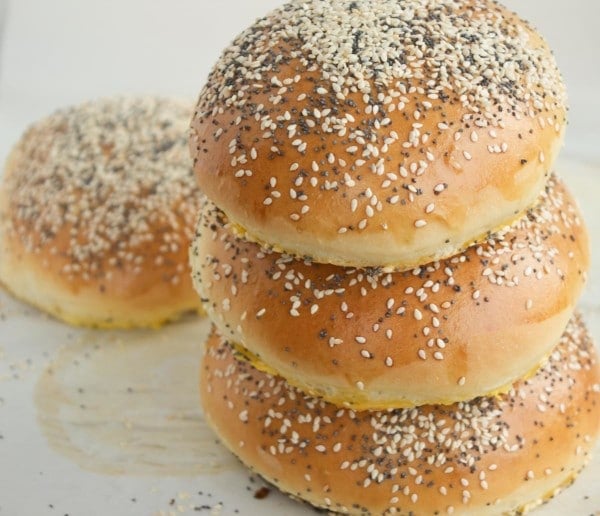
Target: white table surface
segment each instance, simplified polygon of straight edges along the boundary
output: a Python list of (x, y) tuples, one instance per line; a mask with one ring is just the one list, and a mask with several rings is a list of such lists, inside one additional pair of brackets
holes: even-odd
[[(158, 332), (96, 332), (69, 328), (14, 301), (0, 291), (0, 515), (31, 515), (228, 514), (311, 514), (312, 510), (272, 491), (265, 500), (255, 500), (251, 494), (261, 485), (217, 444), (203, 422), (196, 398), (197, 355), (207, 322), (190, 320)], [(103, 0), (0, 0), (0, 164), (27, 125), (58, 107), (101, 96), (122, 93), (147, 93), (195, 97), (222, 47), (255, 18), (279, 4), (278, 0)], [(594, 240), (594, 256), (590, 283), (581, 304), (597, 341), (600, 337), (600, 168), (600, 97), (597, 92), (600, 79), (600, 30), (595, 26), (600, 18), (599, 0), (548, 1), (544, 0), (505, 1), (540, 28), (555, 51), (570, 92), (570, 124), (560, 166), (580, 200)], [(537, 513), (541, 515), (600, 514), (600, 455), (573, 487)]]

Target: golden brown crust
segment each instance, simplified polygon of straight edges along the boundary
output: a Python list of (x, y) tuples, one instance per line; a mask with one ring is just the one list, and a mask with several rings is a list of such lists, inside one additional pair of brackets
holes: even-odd
[(59, 111), (33, 125), (15, 146), (7, 162), (0, 192), (0, 281), (16, 296), (72, 324), (107, 327), (156, 326), (200, 307), (189, 278), (188, 248), (200, 200), (187, 153), (186, 130), (190, 108), (185, 102), (156, 98), (113, 98), (91, 102)]
[[(391, 265), (404, 269), (452, 255), (480, 236), (514, 219), (534, 202), (559, 150), (565, 125), (565, 98), (561, 78), (546, 43), (526, 23), (496, 4), (485, 0), (443, 0), (428, 3), (385, 0), (349, 2), (291, 2), (250, 27), (223, 53), (200, 97), (192, 123), (191, 148), (200, 187), (251, 240), (274, 246), (275, 250), (338, 265), (365, 266)], [(420, 7), (408, 18), (403, 18), (417, 3)], [(516, 75), (512, 69), (517, 61), (523, 68)], [(382, 52), (389, 54), (387, 62), (378, 62)], [(454, 24), (456, 32), (450, 31), (447, 24)]]
[(589, 263), (588, 238), (575, 202), (561, 182), (552, 177), (537, 206), (512, 226), (488, 237), (487, 241), (452, 258), (400, 273), (389, 273), (380, 269), (362, 270), (304, 262), (264, 250), (233, 236), (223, 214), (208, 202), (203, 209), (192, 249), (191, 260), (195, 284), (205, 303), (206, 310), (224, 336), (252, 352), (254, 366), (279, 374), (303, 391), (322, 396), (331, 402), (359, 408), (381, 408), (461, 401), (504, 388), (536, 367), (559, 339), (581, 293)]
[(508, 394), (449, 406), (433, 406), (381, 412), (352, 412), (304, 395), (288, 385), (281, 378), (269, 376), (236, 359), (227, 345), (221, 344), (215, 333), (210, 337), (202, 364), (201, 393), (206, 417), (223, 441), (245, 464), (289, 494), (330, 510), (355, 514), (461, 514), (468, 515), (501, 514), (535, 506), (569, 483), (586, 463), (600, 429), (600, 372), (593, 344), (581, 320), (575, 317), (545, 366), (530, 380), (518, 382)]

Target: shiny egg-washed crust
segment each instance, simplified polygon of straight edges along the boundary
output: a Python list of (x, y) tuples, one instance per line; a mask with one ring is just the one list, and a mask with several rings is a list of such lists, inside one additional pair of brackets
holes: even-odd
[(188, 152), (187, 140), (190, 106), (182, 101), (148, 97), (117, 97), (90, 102), (58, 111), (32, 125), (14, 147), (7, 161), (0, 190), (0, 283), (17, 297), (71, 324), (98, 327), (156, 327), (189, 311), (200, 310), (200, 303), (189, 278), (188, 249), (200, 203), (200, 193), (194, 179)]
[(553, 175), (539, 201), (524, 217), (459, 255), (405, 272), (387, 272), (380, 268), (363, 270), (300, 261), (272, 252), (233, 236), (224, 214), (209, 202), (204, 205), (191, 251), (192, 277), (209, 315), (226, 338), (250, 351), (255, 367), (283, 376), (291, 385), (340, 405), (363, 409), (413, 406), (428, 403), (451, 403), (502, 390), (538, 366), (560, 338), (584, 285), (589, 264), (588, 235), (575, 202), (562, 183)]
[(572, 481), (588, 460), (600, 429), (600, 372), (593, 344), (581, 320), (575, 317), (546, 364), (529, 380), (517, 382), (508, 393), (495, 397), (483, 397), (449, 406), (430, 406), (374, 412), (356, 412), (304, 395), (281, 379), (258, 371), (246, 362), (236, 360), (231, 348), (214, 333), (209, 339), (201, 370), (201, 392), (205, 416), (221, 439), (245, 464), (286, 493), (328, 510), (351, 514), (490, 515), (525, 512), (551, 497)]
[(248, 239), (312, 261), (348, 266), (393, 266), (401, 270), (453, 255), (488, 232), (513, 220), (535, 202), (562, 142), (566, 115), (564, 86), (554, 60), (545, 42), (527, 23), (494, 2), (486, 0), (341, 0), (296, 0), (282, 6), (247, 29), (222, 54), (201, 93), (192, 123), (190, 145), (199, 185)]

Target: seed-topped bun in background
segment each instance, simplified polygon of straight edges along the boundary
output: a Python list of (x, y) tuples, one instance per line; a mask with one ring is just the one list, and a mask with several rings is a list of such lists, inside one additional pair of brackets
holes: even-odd
[(356, 0), (298, 0), (285, 4), (247, 29), (222, 54), (200, 95), (192, 125), (190, 144), (196, 173), (202, 189), (248, 239), (271, 245), (275, 249), (319, 262), (355, 266), (389, 265), (404, 269), (452, 255), (486, 233), (512, 221), (537, 199), (561, 143), (565, 122), (565, 91), (557, 66), (545, 42), (527, 23), (496, 3), (488, 0)]
[(575, 201), (560, 181), (552, 177), (535, 208), (513, 224), (453, 258), (427, 264), (410, 271), (390, 273), (379, 268), (365, 270), (299, 261), (267, 250), (236, 237), (222, 212), (209, 202), (203, 208), (191, 254), (193, 279), (207, 311), (225, 338), (248, 349), (254, 366), (280, 375), (297, 388), (340, 405), (363, 409), (386, 408), (463, 401), (507, 387), (536, 368), (558, 341), (572, 313), (584, 285), (589, 262), (588, 237)]
[(188, 249), (200, 203), (200, 193), (193, 176), (187, 141), (190, 107), (186, 102), (163, 98), (141, 97), (104, 99), (60, 110), (32, 125), (13, 149), (8, 159), (0, 191), (0, 281), (16, 296), (70, 323), (104, 327), (156, 326), (187, 311), (198, 309), (200, 304), (189, 278)]
[(600, 429), (600, 372), (593, 344), (581, 320), (576, 317), (545, 365), (530, 379), (517, 382), (508, 393), (495, 397), (483, 397), (450, 406), (425, 406), (417, 408), (376, 412), (356, 412), (310, 397), (291, 387), (282, 379), (259, 371), (246, 362), (237, 360), (228, 345), (220, 343), (215, 333), (209, 339), (202, 365), (201, 390), (206, 417), (223, 441), (245, 464), (287, 493), (329, 510), (353, 514), (427, 514), (494, 515), (524, 511), (542, 502), (570, 483), (587, 461)]

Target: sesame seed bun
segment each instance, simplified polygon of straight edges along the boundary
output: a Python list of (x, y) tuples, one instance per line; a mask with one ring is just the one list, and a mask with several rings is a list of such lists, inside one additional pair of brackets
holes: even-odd
[(530, 380), (520, 380), (507, 394), (446, 406), (427, 406), (378, 412), (354, 412), (305, 395), (278, 377), (270, 376), (235, 358), (232, 348), (222, 343), (214, 333), (208, 340), (200, 382), (205, 415), (221, 439), (245, 464), (286, 493), (319, 507), (350, 514), (455, 514), (468, 515), (504, 514), (510, 511), (525, 511), (548, 499), (573, 480), (588, 460), (600, 429), (600, 372), (593, 344), (581, 320), (575, 318), (545, 365)]
[(388, 272), (380, 268), (367, 270), (304, 262), (266, 250), (235, 236), (224, 214), (207, 202), (202, 211), (191, 254), (194, 283), (205, 303), (204, 307), (224, 337), (245, 348), (255, 367), (283, 376), (291, 385), (340, 405), (363, 409), (415, 406), (427, 403), (450, 403), (501, 390), (538, 366), (559, 339), (573, 311), (584, 284), (589, 263), (588, 237), (575, 201), (559, 180), (552, 176), (536, 207), (508, 228), (488, 236), (487, 240), (452, 258), (422, 266), (407, 272)]
[(0, 190), (0, 280), (14, 295), (67, 322), (78, 325), (105, 327), (155, 326), (198, 308), (200, 303), (189, 279), (188, 248), (200, 203), (188, 153), (187, 136), (190, 108), (187, 103), (167, 99), (145, 98), (110, 98), (62, 109), (32, 125), (15, 146), (7, 161)]
[(487, 233), (515, 219), (535, 201), (558, 152), (565, 127), (565, 89), (549, 47), (531, 26), (498, 4), (488, 0), (398, 0), (298, 0), (285, 4), (244, 31), (222, 54), (199, 97), (189, 142), (200, 187), (227, 215), (245, 237), (290, 254), (344, 266), (393, 266), (403, 270), (454, 254)]

